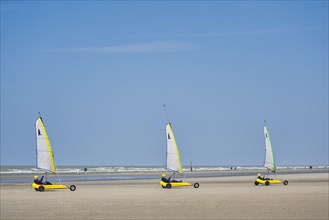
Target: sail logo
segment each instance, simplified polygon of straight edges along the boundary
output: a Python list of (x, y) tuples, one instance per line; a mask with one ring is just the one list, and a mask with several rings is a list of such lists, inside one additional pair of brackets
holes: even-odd
[(168, 139), (171, 139), (169, 132), (168, 134)]
[(41, 134), (40, 129), (38, 129), (38, 136), (42, 135)]

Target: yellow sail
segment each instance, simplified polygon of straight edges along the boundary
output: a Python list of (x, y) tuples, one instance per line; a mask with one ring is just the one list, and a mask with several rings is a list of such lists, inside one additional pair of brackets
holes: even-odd
[(269, 170), (271, 170), (274, 174), (276, 171), (276, 167), (274, 155), (271, 142), (270, 137), (267, 126), (265, 121), (264, 129), (264, 133), (266, 149), (265, 158), (264, 166)]
[(181, 175), (183, 171), (181, 162), (180, 155), (174, 134), (170, 123), (168, 123), (166, 127), (166, 131), (167, 147), (167, 170), (168, 170), (181, 173)]
[(48, 172), (56, 173), (56, 169), (53, 152), (47, 132), (41, 116), (39, 116), (36, 122), (36, 131), (37, 147), (36, 151), (37, 157), (36, 166), (37, 168), (45, 171)]

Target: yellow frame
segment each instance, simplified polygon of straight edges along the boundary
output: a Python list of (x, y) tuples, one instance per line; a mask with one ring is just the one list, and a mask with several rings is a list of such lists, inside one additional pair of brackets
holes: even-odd
[(40, 186), (43, 186), (45, 190), (54, 189), (66, 189), (70, 188), (64, 185), (59, 184), (47, 185), (32, 183), (32, 187), (38, 190)]
[[(192, 186), (192, 184), (188, 182), (168, 182), (170, 183), (172, 187), (189, 186)], [(169, 183), (167, 182), (160, 181), (160, 185), (163, 187), (167, 187), (165, 186)]]
[(261, 184), (264, 184), (264, 186), (267, 180), (270, 184), (279, 184), (284, 183), (280, 180), (276, 179), (264, 180), (257, 178), (256, 181), (257, 182)]

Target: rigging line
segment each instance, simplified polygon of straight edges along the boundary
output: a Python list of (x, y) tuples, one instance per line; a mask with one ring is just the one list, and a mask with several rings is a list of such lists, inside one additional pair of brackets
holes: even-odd
[(59, 175), (59, 171), (56, 164), (55, 163), (56, 172), (59, 182), (61, 185), (61, 180)]

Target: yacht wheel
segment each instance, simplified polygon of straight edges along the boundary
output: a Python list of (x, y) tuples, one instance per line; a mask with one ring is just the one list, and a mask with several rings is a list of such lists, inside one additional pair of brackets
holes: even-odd
[(38, 190), (39, 192), (43, 192), (45, 190), (44, 186), (39, 186)]

